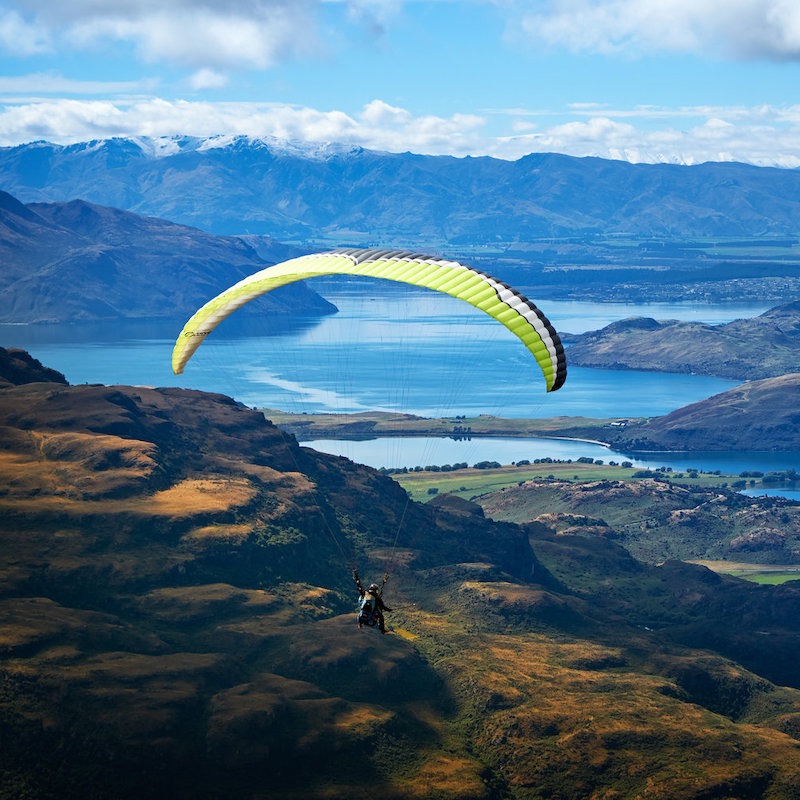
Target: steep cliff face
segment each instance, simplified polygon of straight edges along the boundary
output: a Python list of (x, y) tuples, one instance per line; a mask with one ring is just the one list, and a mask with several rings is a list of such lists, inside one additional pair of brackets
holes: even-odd
[[(795, 796), (800, 787), (796, 736), (800, 735), (800, 690), (781, 687), (730, 659), (754, 645), (796, 652), (799, 592), (788, 587), (750, 603), (751, 588), (731, 578), (716, 605), (703, 600), (719, 590), (700, 569), (678, 564), (659, 572), (597, 536), (560, 536), (542, 522), (528, 527), (491, 521), (470, 503), (413, 504), (397, 484), (371, 469), (310, 451), (253, 411), (225, 397), (184, 390), (67, 385), (45, 371), (33, 383), (7, 379), (0, 402), (0, 798), (342, 798), (371, 793), (387, 798), (634, 797), (648, 790), (654, 797)], [(351, 570), (354, 557), (367, 581), (388, 571), (389, 635), (356, 628)], [(722, 617), (731, 610), (751, 620), (753, 635), (721, 626), (713, 650), (691, 651), (712, 613)], [(661, 603), (658, 630), (645, 630), (642, 619)]]
[(13, 348), (8, 349), (0, 347), (0, 388), (15, 385), (34, 382), (52, 382), (67, 385), (64, 375), (52, 369), (45, 367), (37, 360), (24, 350)]

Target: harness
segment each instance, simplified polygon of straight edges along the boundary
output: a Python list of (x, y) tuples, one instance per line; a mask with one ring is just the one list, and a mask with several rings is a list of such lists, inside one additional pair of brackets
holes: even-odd
[(381, 614), (380, 610), (378, 607), (376, 598), (368, 592), (360, 599), (358, 611), (358, 621), (359, 625), (365, 625), (373, 627), (379, 623)]
[(388, 573), (384, 574), (383, 580), (380, 586), (372, 584), (375, 588), (370, 591), (363, 588), (358, 575), (357, 568), (354, 564), (353, 573), (353, 578), (361, 594), (357, 611), (357, 620), (359, 627), (365, 626), (372, 627), (379, 626), (382, 632), (384, 630), (382, 592), (389, 577)]

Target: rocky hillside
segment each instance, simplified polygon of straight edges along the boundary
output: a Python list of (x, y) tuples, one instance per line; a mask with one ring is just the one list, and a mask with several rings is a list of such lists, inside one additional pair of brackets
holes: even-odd
[[(185, 390), (70, 385), (18, 353), (2, 353), (0, 407), (0, 798), (238, 799), (379, 796), (383, 798), (658, 798), (676, 800), (724, 797), (790, 799), (800, 794), (800, 679), (800, 587), (761, 587), (676, 561), (652, 568), (594, 531), (560, 530), (544, 521), (524, 525), (491, 521), (476, 504), (445, 498), (426, 506), (410, 503), (397, 483), (368, 468), (301, 448), (261, 415), (224, 397)], [(389, 571), (390, 636), (355, 627), (350, 567), (355, 556), (367, 580)]]
[(39, 360), (34, 358), (24, 350), (13, 348), (0, 348), (0, 388), (36, 382), (60, 383), (67, 386), (67, 380), (63, 374), (55, 370), (43, 366)]
[(681, 408), (669, 414), (642, 422), (631, 421), (626, 427), (607, 426), (593, 433), (614, 446), (633, 450), (647, 450), (734, 451), (739, 450), (800, 451), (800, 408), (797, 401), (800, 396), (800, 372), (769, 379), (748, 382), (727, 391)]
[[(4, 267), (0, 273), (0, 323), (44, 323), (133, 319), (168, 319), (183, 322), (203, 303), (235, 282), (277, 260), (297, 253), (284, 246), (260, 244), (260, 255), (240, 238), (215, 236), (182, 225), (76, 200), (65, 203), (24, 205), (10, 195), (0, 191), (0, 258)], [(330, 314), (335, 308), (303, 285), (297, 284), (250, 304), (249, 309), (287, 315), (302, 309), (306, 313)]]
[(575, 482), (551, 479), (544, 481), (525, 481), (500, 491), (482, 495), (476, 500), (490, 518), (520, 523), (536, 521), (561, 534), (597, 536), (621, 545), (640, 561), (655, 564), (671, 559), (742, 562), (779, 565), (800, 564), (800, 504), (782, 497), (748, 497), (730, 487), (706, 489), (695, 486), (682, 486), (680, 476), (674, 472), (668, 481), (656, 471), (652, 476), (634, 480), (614, 481), (610, 480)]
[(632, 318), (613, 323), (600, 330), (564, 338), (570, 344), (568, 354), (570, 363), (576, 366), (615, 369), (651, 370), (674, 373), (691, 373), (745, 380), (773, 377), (796, 371), (800, 365), (800, 300), (771, 309), (758, 317), (717, 325), (670, 320), (661, 322), (650, 318)]

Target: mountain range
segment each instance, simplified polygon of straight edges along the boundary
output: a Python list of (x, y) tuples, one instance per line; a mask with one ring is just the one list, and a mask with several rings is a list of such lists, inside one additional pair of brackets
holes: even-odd
[(800, 171), (727, 163), (707, 163), (694, 166), (640, 164), (537, 152), (515, 161), (380, 152), (332, 145), (311, 148), (281, 141), (243, 137), (107, 139), (64, 146), (39, 141), (0, 149), (0, 186), (26, 203), (82, 200), (172, 220), (218, 234), (263, 234), (282, 241), (420, 247), (529, 241), (551, 237), (623, 235), (635, 237), (752, 237), (797, 235), (800, 215)]
[[(187, 390), (123, 386), (75, 386), (22, 351), (0, 350), (0, 797), (75, 800), (238, 800), (369, 797), (456, 800), (513, 800), (762, 798), (792, 800), (800, 795), (800, 679), (800, 583), (761, 586), (672, 559), (658, 566), (634, 559), (605, 524), (583, 524), (570, 507), (519, 523), (490, 519), (477, 504), (447, 495), (418, 505), (390, 478), (366, 467), (305, 448), (258, 413), (219, 395)], [(367, 581), (388, 573), (389, 635), (356, 627), (353, 559)], [(662, 520), (670, 536), (692, 537), (692, 514), (677, 515), (668, 497)], [(587, 492), (610, 518), (620, 494), (592, 485)]]
[[(168, 319), (183, 322), (205, 302), (230, 285), (276, 261), (299, 254), (295, 248), (261, 239), (258, 250), (239, 238), (212, 235), (187, 226), (78, 200), (61, 203), (34, 203), (26, 205), (8, 193), (0, 191), (0, 322), (23, 323), (47, 323), (133, 319)], [(301, 307), (306, 314), (331, 314), (336, 308), (302, 284), (295, 284), (251, 303), (247, 309), (288, 316)]]

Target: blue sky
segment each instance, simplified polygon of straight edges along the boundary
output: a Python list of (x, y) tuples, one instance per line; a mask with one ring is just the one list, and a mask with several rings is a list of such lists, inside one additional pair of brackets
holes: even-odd
[(696, 163), (711, 160), (734, 160), (787, 167), (800, 167), (800, 4), (794, 0), (357, 0), (71, 0), (0, 0), (0, 146), (41, 139), (62, 143), (114, 136), (235, 135), (267, 136), (318, 143), (338, 142), (391, 151), (518, 158), (530, 152), (550, 151), (649, 162)]

